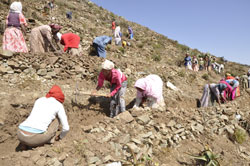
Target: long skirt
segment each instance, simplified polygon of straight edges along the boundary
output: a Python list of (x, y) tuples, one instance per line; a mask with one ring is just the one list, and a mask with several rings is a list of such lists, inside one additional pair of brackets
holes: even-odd
[[(119, 114), (120, 113), (125, 111), (126, 107), (124, 98), (127, 86), (127, 81), (124, 81), (122, 84), (121, 88), (118, 91), (114, 96), (112, 96), (110, 104), (110, 116), (111, 118)], [(111, 92), (115, 89), (116, 85), (117, 84), (112, 84), (111, 88)]]
[(215, 101), (216, 101), (216, 97), (210, 89), (209, 84), (206, 84), (204, 87), (203, 94), (200, 100), (201, 107), (207, 107), (213, 105), (214, 105)]
[(28, 52), (28, 49), (24, 39), (24, 37), (21, 30), (17, 28), (13, 27), (10, 27), (5, 30), (3, 38), (3, 48), (4, 50), (8, 50), (14, 52)]
[(30, 36), (30, 51), (34, 53), (40, 53), (49, 52), (49, 43), (45, 37), (43, 37), (40, 31), (39, 27), (32, 29)]

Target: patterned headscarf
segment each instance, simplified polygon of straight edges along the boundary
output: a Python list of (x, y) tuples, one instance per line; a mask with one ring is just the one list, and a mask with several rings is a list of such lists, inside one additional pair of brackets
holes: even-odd
[(57, 24), (50, 24), (49, 26), (53, 29), (57, 31), (61, 31), (59, 30), (63, 27)]

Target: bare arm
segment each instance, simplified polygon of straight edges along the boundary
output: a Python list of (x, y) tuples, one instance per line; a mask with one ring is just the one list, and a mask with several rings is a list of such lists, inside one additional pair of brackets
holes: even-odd
[(24, 34), (25, 36), (26, 34), (26, 29), (25, 25), (21, 24), (21, 30)]

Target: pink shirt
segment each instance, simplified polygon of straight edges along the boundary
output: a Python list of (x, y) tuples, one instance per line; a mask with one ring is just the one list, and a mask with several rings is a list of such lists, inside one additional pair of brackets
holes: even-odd
[(105, 78), (105, 77), (101, 71), (98, 78), (98, 86), (101, 87), (103, 86), (104, 80), (106, 80), (110, 82), (112, 84), (110, 85), (115, 84), (116, 84), (116, 85), (115, 89), (111, 92), (111, 96), (114, 96), (121, 87), (121, 84), (125, 81), (127, 80), (126, 76), (121, 72), (118, 70), (113, 68), (111, 71), (111, 80), (108, 80), (108, 78)]
[(151, 75), (146, 76), (148, 77), (142, 78), (136, 81), (135, 86), (136, 87), (137, 87), (144, 90), (143, 92), (137, 91), (137, 96), (138, 98), (147, 97), (152, 97), (158, 100), (156, 101), (159, 102), (163, 97), (162, 93), (163, 89), (163, 83), (161, 79), (158, 75), (153, 75), (153, 74)]

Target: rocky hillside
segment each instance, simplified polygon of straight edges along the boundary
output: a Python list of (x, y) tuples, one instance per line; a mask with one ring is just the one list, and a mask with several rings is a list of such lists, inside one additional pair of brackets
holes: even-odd
[[(186, 50), (193, 54), (204, 54), (195, 49), (192, 49), (135, 23), (129, 22), (123, 18), (103, 9), (88, 1), (55, 0), (55, 8), (49, 13), (44, 12), (45, 1), (32, 0), (34, 1), (23, 0), (23, 12), (28, 21), (28, 32), (26, 38), (28, 45), (29, 33), (32, 28), (42, 24), (57, 23), (63, 26), (62, 32), (72, 32), (78, 34), (81, 38), (81, 43), (85, 55), (76, 58), (66, 54), (18, 54), (0, 55), (0, 84), (2, 88), (0, 97), (1, 101), (0, 114), (0, 165), (8, 166), (17, 165), (65, 166), (78, 165), (104, 165), (111, 162), (120, 161), (124, 164), (128, 162), (133, 162), (133, 153), (145, 165), (163, 165), (167, 166), (184, 165), (200, 165), (197, 161), (191, 158), (188, 154), (197, 155), (206, 147), (210, 147), (215, 154), (220, 154), (219, 162), (223, 165), (234, 166), (238, 165), (247, 166), (250, 162), (249, 130), (250, 122), (250, 104), (249, 99), (250, 91), (242, 91), (242, 95), (234, 101), (220, 106), (205, 108), (197, 108), (197, 99), (201, 98), (203, 85), (209, 82), (218, 82), (222, 76), (212, 72), (201, 71), (201, 72), (186, 71), (183, 66), (179, 65), (183, 58)], [(103, 35), (111, 35), (111, 19), (116, 19), (120, 24), (125, 37), (128, 24), (132, 26), (135, 34), (134, 40), (130, 41), (131, 47), (124, 48), (113, 44), (107, 48), (107, 58), (115, 62), (116, 67), (120, 68), (128, 77), (129, 84), (126, 94), (127, 111), (112, 119), (108, 117), (109, 111), (109, 99), (102, 97), (90, 97), (86, 95), (74, 95), (75, 88), (88, 93), (95, 88), (101, 63), (103, 59), (90, 55), (90, 46), (95, 36)], [(64, 105), (69, 119), (70, 131), (64, 139), (51, 145), (47, 145), (25, 151), (20, 151), (16, 134), (17, 127), (29, 114), (36, 99), (45, 95), (53, 84), (61, 85), (66, 97)], [(164, 98), (167, 105), (166, 110), (152, 110), (148, 108), (137, 110), (132, 109), (136, 92), (133, 86), (137, 79), (151, 73), (160, 75), (165, 83), (172, 82), (179, 90), (175, 91), (164, 86)], [(240, 75), (246, 72), (249, 67), (231, 62), (226, 62), (225, 70), (235, 75)], [(0, 1), (0, 19), (5, 21), (8, 11), (7, 0)], [(73, 18), (70, 20), (66, 18), (66, 11), (73, 11)], [(105, 87), (101, 92), (108, 92), (109, 85), (105, 83)]]

